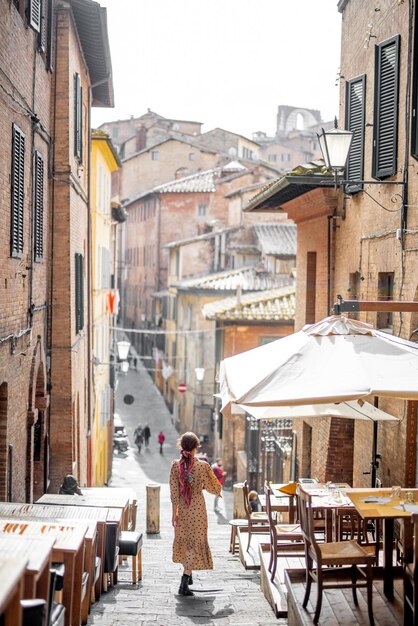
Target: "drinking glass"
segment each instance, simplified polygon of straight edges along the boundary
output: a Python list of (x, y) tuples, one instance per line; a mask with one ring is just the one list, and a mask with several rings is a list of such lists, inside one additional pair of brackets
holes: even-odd
[(400, 499), (401, 497), (401, 486), (392, 486), (391, 491), (391, 499), (393, 500)]

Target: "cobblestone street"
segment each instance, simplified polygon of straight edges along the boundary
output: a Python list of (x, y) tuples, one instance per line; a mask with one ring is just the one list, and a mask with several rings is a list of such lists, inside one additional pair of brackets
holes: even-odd
[[(137, 530), (144, 532), (143, 559), (143, 581), (133, 587), (131, 581), (130, 559), (119, 567), (119, 581), (117, 586), (102, 596), (99, 602), (93, 605), (88, 624), (105, 626), (146, 625), (171, 626), (193, 624), (251, 626), (285, 625), (287, 620), (277, 620), (260, 590), (258, 572), (244, 570), (237, 556), (233, 556), (228, 552), (230, 531), (227, 519), (232, 517), (232, 492), (225, 492), (223, 513), (214, 513), (214, 497), (209, 495), (206, 499), (209, 518), (209, 540), (213, 553), (215, 570), (194, 573), (194, 585), (195, 597), (185, 598), (177, 595), (180, 578), (180, 567), (171, 561), (172, 530), (171, 523), (171, 504), (169, 499), (168, 474), (172, 459), (177, 457), (176, 441), (177, 433), (171, 422), (171, 416), (162, 399), (145, 370), (141, 369), (121, 378), (118, 386), (117, 411), (124, 422), (131, 442), (136, 424), (149, 422), (151, 433), (150, 445), (140, 453), (131, 445), (127, 455), (114, 455), (112, 487), (130, 486), (138, 495), (138, 507)], [(160, 518), (160, 535), (146, 535), (146, 484), (161, 483)], [(163, 454), (158, 453), (157, 434), (162, 429), (166, 437)], [(130, 406), (123, 403), (123, 398), (128, 392), (136, 398)]]

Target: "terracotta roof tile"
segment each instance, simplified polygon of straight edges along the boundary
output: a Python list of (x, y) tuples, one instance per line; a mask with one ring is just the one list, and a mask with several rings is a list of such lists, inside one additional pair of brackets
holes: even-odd
[(225, 321), (273, 321), (286, 320), (293, 321), (295, 316), (295, 285), (291, 286), (251, 293), (241, 295), (240, 299), (236, 296), (231, 297), (204, 305), (202, 311), (205, 318), (214, 320)]

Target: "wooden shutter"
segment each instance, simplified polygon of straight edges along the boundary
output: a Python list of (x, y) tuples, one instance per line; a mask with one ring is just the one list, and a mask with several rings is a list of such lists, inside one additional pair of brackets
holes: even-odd
[(316, 308), (316, 294), (317, 272), (317, 252), (307, 252), (306, 279), (306, 292), (305, 315), (305, 323), (314, 323), (316, 320), (315, 316)]
[(25, 142), (25, 136), (17, 125), (13, 125), (12, 140), (12, 177), (11, 200), (11, 255), (21, 257), (23, 252), (23, 227), (24, 205), (24, 164)]
[(82, 160), (82, 90), (80, 77), (77, 72), (74, 77), (74, 147), (74, 151), (75, 155), (78, 159)]
[(47, 0), (41, 0), (41, 13), (40, 28), (39, 32), (38, 41), (39, 49), (43, 52), (45, 52), (47, 47), (47, 37), (48, 23), (47, 8), (48, 10), (47, 4)]
[(43, 256), (43, 225), (44, 203), (44, 162), (40, 153), (36, 150), (35, 155), (35, 170), (34, 193), (34, 252), (35, 260), (40, 260)]
[(28, 12), (29, 14), (29, 24), (38, 34), (41, 30), (41, 26), (42, 0), (29, 0)]
[(82, 254), (75, 253), (75, 309), (76, 331), (77, 335), (84, 326), (84, 259)]
[(399, 73), (399, 58), (400, 36), (398, 35), (376, 46), (375, 81), (374, 139), (373, 144), (373, 170), (372, 175), (377, 179), (395, 174), (397, 165), (397, 140)]
[(52, 70), (54, 65), (55, 47), (54, 24), (54, 0), (44, 0), (44, 2), (48, 4), (47, 27), (46, 38), (47, 36), (46, 51), (46, 66), (48, 70)]
[[(347, 168), (347, 179), (351, 181), (362, 180), (364, 169), (364, 141), (365, 119), (365, 95), (366, 77), (364, 75), (346, 82), (346, 129), (354, 132)], [(362, 185), (346, 185), (346, 191), (350, 193), (354, 193), (362, 188)]]

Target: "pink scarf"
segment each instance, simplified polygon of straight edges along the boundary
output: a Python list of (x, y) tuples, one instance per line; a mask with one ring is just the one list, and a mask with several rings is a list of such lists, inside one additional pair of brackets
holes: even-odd
[(179, 463), (179, 469), (180, 491), (181, 496), (182, 496), (186, 506), (190, 505), (192, 494), (192, 481), (193, 479), (191, 473), (193, 469), (195, 461), (194, 455), (189, 452), (182, 449), (181, 452), (181, 457)]

